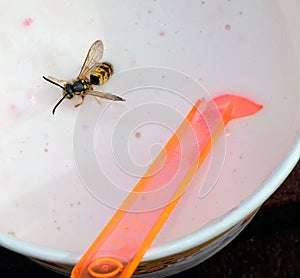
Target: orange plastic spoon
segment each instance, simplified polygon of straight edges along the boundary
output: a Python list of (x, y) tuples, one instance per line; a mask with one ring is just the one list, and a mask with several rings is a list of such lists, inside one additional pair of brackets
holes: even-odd
[(223, 95), (207, 103), (205, 108), (201, 113), (199, 109), (202, 103), (198, 100), (175, 133), (138, 183), (93, 243), (73, 269), (71, 278), (103, 278), (107, 277), (122, 278), (131, 277), (139, 263), (178, 202), (184, 192), (195, 176), (199, 168), (209, 153), (214, 143), (230, 120), (254, 114), (263, 107), (247, 99), (233, 95)]

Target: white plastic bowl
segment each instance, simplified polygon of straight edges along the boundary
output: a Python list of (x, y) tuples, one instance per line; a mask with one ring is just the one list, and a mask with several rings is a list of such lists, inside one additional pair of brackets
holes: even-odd
[[(1, 17), (1, 81), (0, 125), (2, 132), (0, 148), (0, 220), (0, 244), (53, 269), (68, 273), (113, 214), (114, 208), (100, 201), (99, 194), (79, 177), (78, 161), (74, 161), (74, 139), (79, 138), (84, 142), (86, 134), (92, 128), (102, 141), (95, 144), (95, 151), (99, 164), (114, 184), (128, 189), (135, 184), (153, 155), (157, 154), (156, 143), (163, 145), (171, 133), (169, 128), (178, 124), (159, 112), (162, 104), (184, 116), (192, 104), (188, 102), (205, 96), (207, 90), (212, 97), (225, 93), (233, 93), (246, 97), (264, 106), (260, 112), (252, 116), (231, 122), (226, 129), (226, 149), (225, 162), (211, 191), (199, 198), (199, 187), (209, 172), (211, 159), (205, 163), (201, 172), (185, 194), (150, 249), (144, 257), (136, 273), (140, 277), (162, 277), (174, 274), (201, 262), (225, 246), (242, 230), (262, 204), (280, 185), (298, 161), (300, 152), (300, 100), (299, 93), (300, 39), (298, 32), (300, 25), (300, 7), (298, 1), (190, 1), (188, 5), (183, 1), (88, 1), (83, 4), (78, 1), (53, 1), (45, 3), (31, 0), (19, 9), (15, 9), (17, 1), (1, 1), (7, 11)], [(121, 94), (127, 99), (126, 103), (111, 104), (103, 99), (101, 107), (90, 97), (81, 108), (73, 108), (75, 102), (64, 100), (53, 117), (51, 110), (61, 96), (60, 89), (46, 83), (40, 76), (50, 75), (69, 80), (76, 77), (90, 44), (97, 39), (102, 39), (105, 47), (104, 58), (115, 66), (115, 76), (103, 86), (103, 90)], [(105, 133), (114, 129), (114, 142), (128, 147), (128, 155), (138, 168), (136, 174), (124, 179), (124, 171), (113, 164), (109, 145), (105, 145)], [(186, 91), (186, 96), (167, 89), (183, 85), (175, 79), (177, 73), (191, 84), (200, 83), (205, 89)], [(133, 126), (125, 117), (130, 111), (137, 119), (150, 120), (156, 115), (162, 122), (153, 126), (143, 123)], [(82, 122), (85, 114), (96, 109), (101, 113), (100, 125), (90, 122)], [(145, 75), (150, 69), (156, 69), (161, 79)], [(163, 88), (158, 85), (171, 75)], [(217, 142), (216, 155), (223, 148)]]

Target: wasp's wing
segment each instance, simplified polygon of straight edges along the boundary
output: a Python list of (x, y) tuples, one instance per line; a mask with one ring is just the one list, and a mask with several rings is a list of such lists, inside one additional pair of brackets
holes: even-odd
[(87, 91), (87, 94), (97, 97), (103, 98), (115, 101), (124, 101), (126, 100), (116, 95), (110, 93), (102, 92), (93, 91), (89, 91), (88, 93)]
[(79, 80), (81, 78), (86, 78), (101, 64), (100, 61), (102, 59), (103, 53), (103, 44), (101, 40), (96, 40), (92, 45), (89, 50), (85, 60), (78, 76)]

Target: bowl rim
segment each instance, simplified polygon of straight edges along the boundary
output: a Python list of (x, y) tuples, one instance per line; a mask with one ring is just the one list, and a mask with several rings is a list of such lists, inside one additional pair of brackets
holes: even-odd
[[(247, 217), (252, 212), (259, 208), (275, 191), (290, 174), (300, 158), (300, 131), (295, 138), (291, 147), (280, 164), (274, 169), (272, 174), (268, 177), (259, 189), (252, 193), (252, 195), (240, 204), (237, 208), (218, 219), (208, 224), (199, 230), (171, 242), (150, 248), (143, 257), (142, 262), (155, 260), (169, 256), (189, 250), (206, 242), (221, 234), (235, 225)], [(42, 260), (48, 262), (52, 262), (69, 265), (75, 265), (83, 254), (54, 249), (37, 244), (35, 244), (18, 239), (13, 236), (6, 233), (0, 232), (0, 245), (5, 248), (26, 256)]]
[(204, 243), (227, 231), (227, 230), (231, 228), (247, 217), (261, 206), (280, 186), (292, 171), (296, 165), (300, 160), (300, 131), (296, 137), (292, 146), (280, 164), (274, 169), (272, 173), (256, 191), (255, 191), (235, 209), (216, 220), (208, 224), (199, 230), (176, 240), (166, 244), (161, 245), (149, 250), (144, 256), (143, 261), (155, 260), (160, 254), (164, 253), (164, 257), (175, 253), (179, 253), (191, 249)]

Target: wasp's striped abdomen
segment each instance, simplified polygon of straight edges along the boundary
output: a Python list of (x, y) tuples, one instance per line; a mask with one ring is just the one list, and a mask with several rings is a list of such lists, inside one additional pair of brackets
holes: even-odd
[(100, 85), (107, 81), (111, 76), (113, 73), (113, 68), (111, 64), (107, 62), (103, 62), (90, 76), (90, 80), (91, 84), (96, 85)]

